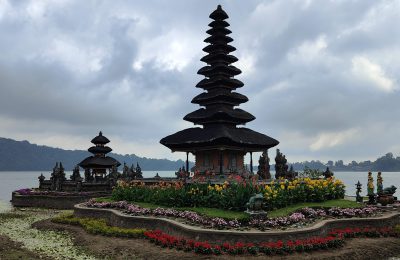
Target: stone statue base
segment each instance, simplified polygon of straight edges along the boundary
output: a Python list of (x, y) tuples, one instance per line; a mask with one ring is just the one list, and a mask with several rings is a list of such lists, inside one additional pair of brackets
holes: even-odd
[(381, 204), (383, 206), (385, 206), (389, 204), (393, 204), (395, 200), (393, 196), (391, 195), (378, 195), (377, 202)]
[(263, 210), (250, 210), (248, 209), (245, 211), (244, 212), (252, 216), (262, 216), (266, 217), (267, 216), (267, 212)]

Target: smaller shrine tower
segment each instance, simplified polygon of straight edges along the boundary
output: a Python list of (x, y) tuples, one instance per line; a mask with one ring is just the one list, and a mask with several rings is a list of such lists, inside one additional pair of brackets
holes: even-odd
[(112, 169), (113, 167), (117, 167), (121, 165), (117, 160), (113, 158), (105, 155), (113, 150), (111, 148), (105, 145), (110, 142), (108, 138), (104, 136), (100, 130), (98, 137), (97, 136), (90, 141), (96, 146), (89, 147), (88, 151), (93, 154), (93, 155), (86, 158), (77, 165), (85, 169), (85, 175), (86, 177), (89, 173), (93, 178), (98, 176), (103, 177), (107, 174), (107, 169)]

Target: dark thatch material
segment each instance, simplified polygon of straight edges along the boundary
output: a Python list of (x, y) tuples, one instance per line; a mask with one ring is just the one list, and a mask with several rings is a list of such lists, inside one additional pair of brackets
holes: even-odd
[(214, 20), (208, 25), (212, 28), (206, 31), (210, 36), (204, 40), (209, 45), (202, 49), (208, 54), (200, 60), (208, 64), (198, 71), (198, 74), (205, 76), (195, 87), (206, 90), (192, 99), (192, 103), (198, 104), (204, 107), (197, 110), (186, 115), (183, 119), (195, 124), (203, 125), (203, 128), (189, 128), (163, 138), (160, 143), (168, 147), (174, 151), (188, 151), (193, 152), (197, 150), (216, 149), (232, 149), (244, 151), (262, 151), (278, 145), (278, 141), (265, 135), (246, 128), (238, 128), (237, 125), (243, 125), (255, 119), (253, 115), (241, 109), (235, 107), (248, 101), (247, 97), (239, 93), (232, 91), (245, 85), (240, 80), (233, 78), (241, 73), (241, 70), (231, 64), (239, 60), (229, 53), (236, 50), (236, 48), (228, 44), (234, 40), (227, 35), (232, 32), (226, 28), (230, 24), (223, 20), (229, 17), (219, 4), (216, 10), (210, 14), (210, 18)]
[(196, 124), (218, 123), (239, 124), (244, 124), (251, 121), (255, 119), (255, 117), (249, 113), (241, 109), (230, 109), (221, 105), (220, 107), (207, 108), (207, 109), (202, 108), (195, 111), (185, 116), (184, 119), (185, 120), (192, 122)]
[(93, 138), (91, 142), (97, 146), (92, 146), (87, 150), (95, 156), (90, 156), (86, 158), (77, 165), (85, 169), (110, 169), (114, 166), (118, 167), (122, 164), (115, 159), (105, 155), (113, 150), (109, 147), (103, 145), (110, 142), (108, 138), (102, 135), (102, 132), (100, 131), (99, 135)]
[(189, 128), (163, 138), (160, 142), (174, 151), (191, 151), (198, 150), (202, 148), (213, 147), (220, 147), (235, 148), (246, 151), (259, 151), (276, 146), (279, 142), (276, 140), (263, 134), (259, 133), (247, 128), (242, 128), (230, 127), (223, 125), (218, 125), (214, 126), (210, 126), (206, 128)]
[(94, 144), (106, 144), (110, 142), (109, 139), (102, 135), (102, 132), (100, 131), (98, 136), (97, 136), (90, 141)]
[(87, 168), (95, 169), (98, 168), (104, 168), (108, 169), (113, 167), (114, 166), (118, 167), (119, 166), (122, 164), (117, 161), (117, 160), (111, 157), (107, 156), (103, 157), (92, 156), (88, 157), (78, 164), (81, 167), (86, 169)]
[(110, 147), (106, 146), (93, 146), (89, 148), (88, 151), (93, 154), (106, 154), (111, 152), (113, 150)]

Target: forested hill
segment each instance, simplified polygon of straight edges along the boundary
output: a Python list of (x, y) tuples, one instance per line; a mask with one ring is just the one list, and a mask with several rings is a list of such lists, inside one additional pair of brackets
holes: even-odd
[[(61, 161), (63, 164), (66, 170), (72, 170), (74, 166), (85, 158), (91, 154), (89, 152), (80, 150), (66, 150), (33, 144), (32, 144), (27, 141), (17, 141), (10, 139), (0, 138), (0, 171), (49, 171), (54, 167), (55, 163)], [(124, 161), (129, 165), (139, 163), (143, 171), (144, 170), (154, 170), (158, 171), (167, 170), (176, 170), (185, 164), (183, 160), (173, 161), (165, 159), (154, 159), (143, 157), (139, 157), (133, 154), (129, 155), (111, 154), (109, 154), (123, 164)]]
[(319, 161), (309, 161), (293, 163), (294, 169), (301, 172), (304, 168), (306, 166), (313, 169), (319, 169), (323, 170), (329, 167), (333, 171), (387, 171), (385, 172), (392, 171), (396, 171), (400, 172), (400, 156), (395, 157), (392, 153), (388, 153), (383, 156), (378, 158), (374, 161), (369, 161), (371, 160), (359, 162), (353, 161), (345, 165), (342, 160), (335, 161), (329, 161), (326, 163)]
[[(17, 141), (10, 139), (0, 137), (0, 171), (49, 171), (54, 167), (55, 163), (61, 161), (67, 170), (71, 170), (74, 166), (85, 158), (91, 154), (89, 152), (80, 150), (66, 150), (32, 144), (27, 141)], [(392, 153), (388, 153), (374, 161), (367, 161), (359, 162), (353, 161), (347, 164), (341, 160), (335, 161), (329, 161), (325, 163), (317, 160), (301, 162), (291, 163), (296, 171), (302, 171), (305, 166), (314, 169), (319, 169), (324, 170), (328, 165), (332, 171), (400, 171), (400, 157), (395, 157)], [(125, 162), (129, 165), (139, 163), (143, 170), (153, 170), (158, 171), (167, 170), (174, 171), (183, 166), (185, 162), (181, 160), (176, 161), (172, 161), (165, 159), (156, 159), (141, 157), (134, 155), (123, 155), (110, 153), (110, 155), (122, 163)], [(254, 169), (257, 171), (257, 161), (255, 161)], [(274, 158), (271, 158), (271, 164), (274, 164)], [(271, 171), (275, 167), (271, 165)], [(189, 166), (194, 166), (191, 162)]]

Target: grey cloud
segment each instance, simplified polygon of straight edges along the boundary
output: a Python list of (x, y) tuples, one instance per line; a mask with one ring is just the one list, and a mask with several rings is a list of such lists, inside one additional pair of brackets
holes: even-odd
[[(36, 2), (12, 2), (10, 9), (0, 20), (0, 33), (7, 36), (0, 43), (0, 47), (5, 51), (0, 58), (0, 117), (11, 117), (20, 122), (16, 131), (25, 133), (28, 141), (38, 128), (29, 131), (29, 119), (46, 123), (47, 131), (54, 136), (71, 133), (77, 136), (90, 136), (101, 129), (129, 143), (138, 142), (153, 146), (163, 137), (190, 125), (182, 120), (184, 115), (199, 108), (189, 101), (202, 90), (193, 87), (202, 78), (195, 72), (204, 65), (198, 60), (202, 57), (201, 41), (206, 38), (208, 15), (217, 5), (212, 2), (179, 0), (181, 1), (112, 2), (70, 1), (60, 5), (51, 2), (37, 18), (28, 14), (27, 6)], [(233, 54), (244, 59), (248, 54), (253, 57), (241, 69), (247, 72), (237, 77), (245, 82), (245, 87), (237, 91), (248, 96), (250, 101), (242, 106), (258, 118), (247, 126), (281, 140), (280, 146), (292, 162), (298, 158), (320, 159), (373, 158), (389, 151), (400, 152), (400, 147), (392, 144), (397, 137), (399, 107), (399, 90), (385, 92), (376, 87), (377, 83), (352, 73), (353, 57), (363, 57), (383, 70), (385, 77), (392, 81), (395, 87), (399, 85), (400, 33), (395, 25), (400, 16), (394, 11), (399, 2), (375, 1), (333, 1), (325, 2), (311, 1), (307, 7), (303, 1), (226, 1), (221, 3), (230, 16), (233, 44), (238, 50)], [(180, 67), (162, 68), (169, 60), (160, 56), (159, 50), (177, 51), (166, 47), (174, 37), (180, 37), (181, 48), (190, 48), (181, 56), (191, 52), (191, 57), (178, 57), (186, 63)], [(314, 150), (310, 148), (323, 135), (343, 138), (344, 142)], [(143, 50), (148, 51), (145, 59), (137, 71), (131, 66), (143, 56)], [(353, 130), (363, 132), (356, 138), (349, 138), (345, 135)], [(7, 130), (4, 135), (13, 138), (13, 131)], [(325, 46), (316, 46), (319, 38)], [(132, 153), (142, 153), (132, 146)], [(59, 42), (62, 49), (53, 50)], [(154, 45), (154, 49), (143, 48)], [(199, 42), (196, 47), (190, 45)]]

